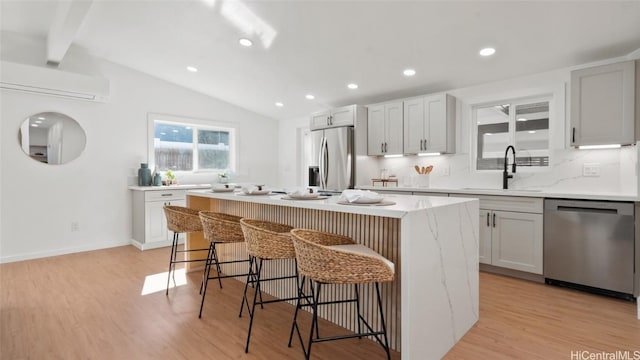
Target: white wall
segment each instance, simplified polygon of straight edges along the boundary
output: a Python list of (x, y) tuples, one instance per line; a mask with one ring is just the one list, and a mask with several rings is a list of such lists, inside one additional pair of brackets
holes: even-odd
[[(110, 101), (106, 103), (89, 102), (0, 90), (0, 200), (0, 261), (4, 262), (129, 244), (131, 237), (131, 194), (126, 185), (135, 183), (136, 170), (141, 162), (147, 162), (147, 113), (152, 112), (235, 123), (238, 128), (238, 173), (241, 180), (257, 180), (275, 184), (277, 177), (278, 133), (276, 120), (264, 117), (224, 102), (171, 84), (130, 69), (86, 55), (80, 49), (72, 48), (61, 66), (66, 69), (105, 77), (110, 80), (111, 92)], [(83, 155), (67, 164), (55, 166), (38, 163), (24, 154), (18, 143), (17, 135), (22, 121), (32, 114), (49, 111), (61, 112), (77, 120), (86, 132), (87, 144)], [(33, 64), (44, 61), (44, 40), (2, 33), (1, 60)], [(190, 178), (179, 179), (184, 182), (212, 182), (214, 175), (201, 174)], [(79, 231), (71, 232), (71, 222), (79, 222)]]
[[(415, 174), (414, 165), (426, 166), (434, 164), (434, 171), (431, 175), (430, 183), (432, 188), (450, 188), (473, 187), (502, 188), (502, 171), (475, 171), (471, 148), (473, 134), (471, 106), (499, 100), (522, 98), (545, 94), (554, 94), (555, 102), (550, 110), (557, 120), (550, 124), (550, 139), (551, 155), (550, 166), (545, 169), (519, 168), (514, 180), (510, 180), (510, 187), (515, 188), (542, 188), (556, 191), (579, 192), (603, 191), (627, 195), (637, 195), (640, 186), (636, 169), (639, 153), (633, 146), (610, 150), (579, 150), (567, 148), (570, 113), (568, 104), (569, 98), (568, 87), (571, 67), (528, 76), (446, 91), (457, 98), (456, 131), (456, 154), (429, 157), (407, 156), (400, 158), (378, 158), (377, 167), (372, 173), (379, 174), (379, 169), (386, 168), (389, 174), (398, 175), (400, 185), (411, 186)], [(601, 177), (582, 177), (582, 168), (585, 163), (600, 163)], [(292, 121), (281, 121), (281, 136), (294, 136), (290, 129)], [(600, 63), (629, 60), (624, 58), (606, 60)], [(288, 153), (293, 149), (283, 149), (280, 153)], [(294, 123), (301, 123), (298, 118)]]

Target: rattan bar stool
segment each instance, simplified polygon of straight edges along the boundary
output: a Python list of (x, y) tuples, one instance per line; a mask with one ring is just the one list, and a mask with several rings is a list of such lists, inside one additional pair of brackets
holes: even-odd
[(178, 250), (179, 233), (183, 233), (198, 232), (202, 231), (202, 225), (198, 213), (200, 211), (189, 208), (178, 206), (168, 206), (168, 205), (163, 208), (167, 224), (167, 228), (171, 231), (173, 231), (173, 239), (170, 258), (166, 294), (167, 296), (172, 272), (175, 274), (175, 263), (181, 263), (205, 261), (205, 259), (185, 260), (177, 260), (177, 255), (180, 253), (185, 253), (201, 251), (205, 251), (209, 250), (205, 248), (201, 249)]
[[(201, 304), (199, 314), (199, 318), (201, 318), (207, 289), (208, 281), (212, 279), (217, 279), (219, 283), (220, 288), (222, 288), (222, 283), (221, 278), (242, 277), (249, 275), (245, 272), (238, 274), (223, 275), (220, 265), (238, 263), (249, 262), (249, 258), (223, 261), (219, 261), (216, 245), (227, 243), (240, 243), (245, 241), (243, 233), (240, 224), (241, 217), (217, 212), (200, 211), (199, 215), (202, 225), (205, 239), (210, 242), (209, 250), (203, 276), (203, 282), (201, 288)], [(211, 269), (214, 265), (216, 269), (217, 275), (211, 277)]]
[[(392, 281), (394, 277), (394, 264), (368, 247), (357, 244), (349, 237), (318, 231), (302, 229), (293, 229), (291, 233), (295, 249), (299, 274), (308, 279), (312, 297), (312, 310), (313, 314), (311, 328), (306, 348), (297, 323), (298, 310), (304, 305), (299, 301), (295, 311), (291, 334), (296, 331), (306, 359), (310, 358), (312, 343), (366, 336), (373, 336), (385, 350), (388, 359), (390, 359), (390, 352), (379, 287), (379, 283)], [(355, 303), (356, 307), (358, 332), (354, 334), (326, 337), (320, 337), (318, 330), (318, 306), (339, 303)], [(377, 297), (380, 322), (382, 329), (374, 330), (360, 313), (359, 296), (359, 284), (374, 283)], [(323, 286), (329, 284), (354, 284), (355, 299), (335, 300), (320, 302), (320, 296)], [(365, 326), (367, 331), (362, 332), (361, 323)]]
[[(297, 270), (297, 264), (294, 268), (293, 274), (287, 275), (264, 278), (262, 273), (264, 261), (291, 259), (295, 260), (295, 252), (291, 238), (290, 231), (293, 227), (287, 225), (266, 221), (245, 218), (240, 221), (247, 245), (247, 249), (250, 256), (250, 273), (247, 279), (240, 311), (241, 317), (245, 304), (250, 316), (250, 320), (245, 350), (247, 353), (249, 349), (250, 341), (255, 312), (256, 305), (263, 307), (263, 304), (296, 300), (299, 302), (307, 297), (301, 292), (300, 281)], [(261, 284), (270, 281), (285, 280), (288, 279), (295, 279), (296, 283), (296, 297), (282, 298), (270, 300), (262, 300), (261, 293)], [(250, 283), (255, 284), (253, 299), (250, 305), (247, 295), (247, 290)]]

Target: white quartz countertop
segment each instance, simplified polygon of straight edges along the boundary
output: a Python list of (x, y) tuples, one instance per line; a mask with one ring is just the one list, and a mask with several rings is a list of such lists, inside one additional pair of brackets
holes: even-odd
[(217, 199), (239, 201), (284, 206), (341, 212), (397, 218), (401, 218), (411, 212), (427, 210), (432, 208), (477, 201), (476, 199), (462, 198), (436, 197), (424, 197), (424, 196), (384, 194), (384, 202), (393, 202), (396, 204), (390, 205), (362, 205), (358, 204), (346, 205), (338, 203), (340, 196), (338, 195), (331, 196), (326, 199), (316, 200), (292, 200), (282, 199), (287, 196), (283, 194), (253, 195), (246, 195), (238, 191), (231, 193), (215, 193), (208, 189), (206, 190), (189, 190), (186, 195), (205, 197)]
[(416, 187), (399, 187), (389, 186), (385, 187), (379, 186), (361, 186), (357, 188), (375, 191), (421, 192), (459, 194), (482, 195), (516, 196), (523, 197), (552, 198), (565, 198), (572, 199), (595, 200), (624, 201), (640, 201), (640, 197), (636, 195), (627, 195), (601, 191), (597, 191), (586, 193), (561, 192), (537, 189), (509, 189), (505, 190), (501, 189), (475, 188), (470, 187), (466, 188), (438, 188)]
[(155, 186), (129, 186), (127, 189), (137, 191), (151, 191), (172, 190), (177, 190), (200, 189), (206, 189), (211, 188), (211, 184), (176, 184), (178, 185)]

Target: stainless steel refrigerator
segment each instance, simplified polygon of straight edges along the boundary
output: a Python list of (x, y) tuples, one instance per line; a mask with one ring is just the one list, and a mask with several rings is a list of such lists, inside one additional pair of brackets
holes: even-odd
[(355, 169), (354, 142), (354, 127), (339, 127), (333, 128), (311, 131), (311, 141), (312, 161), (310, 168), (318, 168), (318, 181), (317, 186), (324, 190), (339, 191), (354, 187)]

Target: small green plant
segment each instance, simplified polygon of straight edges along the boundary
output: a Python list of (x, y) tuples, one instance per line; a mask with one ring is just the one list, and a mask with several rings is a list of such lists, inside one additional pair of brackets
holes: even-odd
[(165, 175), (167, 179), (172, 181), (175, 180), (175, 174), (171, 171), (173, 170), (168, 169), (165, 171)]

